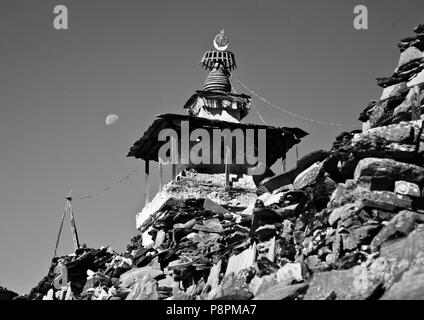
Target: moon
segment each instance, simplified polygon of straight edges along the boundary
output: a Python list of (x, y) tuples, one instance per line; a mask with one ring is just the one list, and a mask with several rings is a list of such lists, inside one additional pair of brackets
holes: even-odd
[(109, 125), (107, 126), (114, 124), (119, 118), (118, 116), (114, 114), (111, 114), (107, 116), (105, 121), (106, 125)]

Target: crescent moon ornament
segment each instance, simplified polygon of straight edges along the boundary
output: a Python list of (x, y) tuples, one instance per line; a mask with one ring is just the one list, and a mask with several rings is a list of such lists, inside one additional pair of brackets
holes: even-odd
[(105, 121), (108, 126), (113, 124), (118, 121), (119, 117), (118, 116), (114, 114), (111, 114), (107, 116)]
[(225, 51), (228, 47), (229, 43), (229, 39), (228, 38), (225, 34), (224, 29), (222, 29), (219, 34), (216, 35), (213, 41), (213, 44), (216, 50), (221, 51)]

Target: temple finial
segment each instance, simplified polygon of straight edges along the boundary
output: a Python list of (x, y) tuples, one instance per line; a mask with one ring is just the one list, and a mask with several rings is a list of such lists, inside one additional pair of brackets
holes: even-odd
[(216, 50), (220, 51), (224, 51), (228, 48), (229, 40), (225, 33), (224, 29), (222, 29), (215, 37), (213, 41), (214, 46)]

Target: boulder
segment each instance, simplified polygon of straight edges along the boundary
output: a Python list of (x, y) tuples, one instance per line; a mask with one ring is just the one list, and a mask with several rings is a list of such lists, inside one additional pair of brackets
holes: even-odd
[(305, 292), (308, 288), (308, 284), (304, 283), (292, 285), (287, 285), (280, 283), (271, 287), (262, 293), (252, 299), (255, 300), (287, 300), (294, 299)]
[(398, 195), (392, 192), (386, 191), (375, 191), (371, 193), (363, 195), (361, 198), (362, 205), (366, 208), (373, 208), (381, 210), (391, 211), (392, 212), (399, 209), (405, 209), (412, 210), (412, 201), (408, 196)]
[(424, 81), (424, 70), (423, 70), (419, 73), (406, 84), (408, 85), (406, 86), (411, 87), (422, 84)]
[(236, 296), (243, 300), (252, 298), (253, 294), (249, 285), (249, 283), (253, 278), (255, 274), (255, 270), (253, 267), (249, 267), (240, 271), (236, 274), (232, 272), (225, 275), (220, 285), (222, 288), (224, 296)]
[(317, 162), (299, 174), (294, 181), (293, 184), (294, 189), (301, 189), (316, 182), (317, 178), (318, 178), (320, 173), (321, 173), (322, 164), (321, 162)]
[(313, 278), (309, 285), (309, 288), (305, 295), (304, 300), (326, 300), (330, 295), (334, 295), (335, 298), (339, 300), (352, 300), (365, 299), (371, 296), (381, 283), (381, 281), (369, 279), (366, 268), (362, 266), (357, 266), (347, 270), (336, 270), (314, 274)]
[(400, 162), (395, 161), (390, 159), (370, 158), (367, 158), (360, 160), (358, 164), (354, 173), (354, 178), (358, 179), (363, 176), (387, 176), (391, 177), (395, 180), (402, 180), (414, 183), (417, 183), (420, 187), (424, 186), (424, 167), (422, 167), (411, 164)]
[(348, 203), (343, 206), (335, 209), (334, 209), (329, 216), (328, 221), (330, 225), (331, 226), (332, 226), (338, 221), (341, 219), (345, 219), (350, 216), (354, 214), (358, 211), (358, 205), (355, 203)]
[(138, 280), (131, 286), (130, 290), (131, 290), (127, 297), (126, 296), (126, 300), (158, 300), (159, 296), (157, 290), (157, 282), (149, 277), (148, 276)]
[(18, 294), (5, 288), (0, 286), (0, 301), (3, 300), (11, 300), (16, 297), (18, 296)]
[(398, 261), (405, 260), (410, 262), (413, 261), (419, 252), (424, 250), (424, 228), (418, 228), (410, 233), (407, 237), (398, 239), (388, 242), (384, 243), (381, 247), (380, 252), (380, 256), (390, 259), (394, 259)]
[(275, 273), (268, 275), (261, 276), (263, 277), (258, 277), (257, 275), (252, 279), (249, 285), (250, 291), (255, 295), (253, 296), (257, 296), (264, 292), (271, 287), (277, 284), (277, 278)]
[(400, 281), (397, 282), (391, 286), (389, 290), (382, 296), (381, 300), (424, 300), (424, 272), (419, 274), (414, 274), (407, 276), (404, 274)]
[(273, 191), (288, 185), (291, 185), (297, 176), (302, 172), (307, 169), (312, 165), (317, 162), (323, 161), (331, 154), (327, 151), (319, 150), (310, 153), (302, 157), (297, 163), (296, 168), (278, 175), (263, 180), (261, 183), (268, 191)]
[(396, 124), (392, 124), (387, 126), (372, 128), (365, 132), (359, 133), (354, 135), (351, 141), (353, 145), (365, 139), (379, 140), (383, 140), (388, 142), (403, 143), (414, 143), (420, 132), (422, 124), (422, 120), (402, 122)]
[(398, 67), (401, 67), (406, 64), (412, 61), (417, 59), (424, 58), (424, 53), (420, 50), (415, 47), (410, 47), (401, 53), (398, 65)]
[(400, 82), (402, 83), (395, 84), (385, 88), (384, 89), (380, 99), (381, 101), (384, 100), (388, 99), (392, 97), (400, 95), (403, 90), (404, 92), (407, 88), (406, 83), (404, 82)]
[(150, 266), (145, 266), (147, 267), (136, 268), (124, 273), (121, 275), (119, 280), (122, 287), (127, 288), (129, 287), (139, 280), (145, 277), (155, 278), (163, 274), (163, 271), (154, 268)]
[(369, 176), (362, 176), (364, 177), (360, 177), (357, 181), (358, 185), (360, 185), (372, 191), (393, 191), (394, 189), (394, 182), (393, 178), (386, 176), (377, 176), (373, 177)]
[(291, 284), (294, 281), (303, 281), (302, 270), (301, 264), (299, 263), (287, 263), (277, 271), (277, 280), (279, 283), (282, 282), (287, 284)]
[(414, 27), (414, 32), (420, 34), (420, 33), (424, 33), (424, 24), (419, 24), (415, 29)]

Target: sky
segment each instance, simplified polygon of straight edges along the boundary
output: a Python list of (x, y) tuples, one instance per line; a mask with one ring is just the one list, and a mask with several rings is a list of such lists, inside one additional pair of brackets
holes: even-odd
[[(270, 101), (302, 116), (323, 121), (358, 124), (357, 117), (371, 99), (378, 99), (382, 92), (375, 82), (376, 76), (390, 76), (398, 63), (399, 51), (396, 45), (400, 39), (412, 35), (414, 26), (424, 22), (422, 1), (363, 0), (231, 1), (215, 1), (59, 0), (0, 0), (0, 284), (21, 294), (29, 292), (46, 274), (50, 265), (66, 195), (72, 190), (72, 196), (77, 197), (96, 192), (116, 181), (141, 164), (138, 160), (126, 157), (128, 150), (142, 135), (158, 113), (184, 113), (182, 106), (195, 90), (201, 89), (207, 74), (198, 64), (205, 50), (211, 49), (213, 38), (223, 27), (230, 39), (229, 51), (235, 52), (238, 68), (233, 74), (252, 89)], [(143, 167), (124, 183), (94, 198), (72, 202), (81, 243), (91, 247), (110, 246), (118, 252), (123, 252), (131, 237), (136, 235), (135, 216), (143, 207)], [(310, 133), (299, 146), (300, 156), (319, 149), (329, 149), (338, 133), (353, 129), (322, 125), (294, 118), (254, 99), (255, 105), (269, 125), (299, 127)], [(369, 30), (359, 30), (353, 28), (353, 8), (361, 3), (369, 9)], [(69, 30), (53, 29), (53, 8), (57, 5), (67, 5), (69, 16)], [(74, 252), (68, 219), (65, 223), (58, 254), (68, 254)], [(111, 126), (105, 126), (105, 117), (112, 112), (121, 118)], [(252, 111), (244, 122), (260, 123), (258, 116)], [(294, 152), (290, 151), (288, 168), (294, 165)], [(157, 191), (157, 182), (151, 189), (152, 197)], [(247, 92), (236, 85), (237, 92)]]

